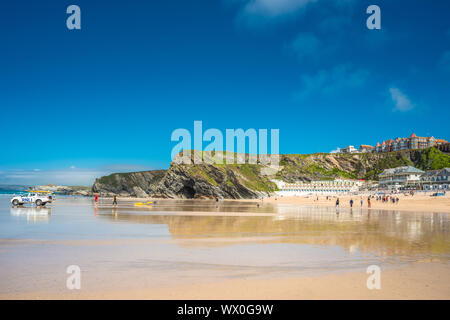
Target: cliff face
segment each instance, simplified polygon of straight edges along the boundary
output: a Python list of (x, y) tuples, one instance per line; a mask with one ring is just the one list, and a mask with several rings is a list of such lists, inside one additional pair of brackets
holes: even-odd
[(147, 197), (155, 192), (156, 186), (166, 174), (166, 170), (155, 170), (149, 171), (127, 173), (118, 173), (96, 179), (96, 180), (92, 188), (93, 193), (117, 194), (125, 196)]
[(420, 150), (405, 150), (397, 152), (381, 153), (330, 154), (294, 155), (282, 155), (280, 161), (282, 168), (276, 175), (278, 179), (288, 182), (317, 180), (334, 178), (339, 177), (355, 179), (378, 180), (378, 176), (384, 169), (410, 165), (423, 170), (432, 170), (439, 169), (450, 166), (450, 155), (441, 152), (435, 148), (429, 148)]
[(125, 196), (172, 198), (188, 199), (193, 198), (228, 198), (232, 199), (253, 198), (268, 194), (276, 189), (276, 184), (272, 182), (265, 176), (261, 175), (260, 166), (247, 164), (239, 165), (209, 165), (205, 164), (197, 165), (172, 164), (168, 171), (162, 170), (128, 173), (113, 174), (96, 180), (92, 189), (93, 193), (118, 194)]
[(257, 165), (244, 164), (240, 165), (214, 165), (202, 164), (200, 165), (172, 165), (165, 176), (157, 186), (155, 195), (160, 197), (177, 198), (228, 198), (233, 199), (256, 198), (270, 193), (276, 190), (276, 184), (270, 181), (268, 177), (261, 174), (261, 166)]
[(408, 150), (397, 152), (373, 154), (322, 154), (300, 155), (280, 155), (280, 166), (278, 171), (274, 171), (267, 175), (269, 167), (261, 165), (241, 164), (207, 164), (189, 165), (172, 163), (169, 170), (161, 170), (141, 172), (113, 174), (96, 180), (92, 189), (93, 192), (99, 192), (141, 197), (182, 198), (228, 198), (232, 199), (255, 198), (272, 193), (277, 190), (276, 184), (271, 180), (276, 179), (288, 182), (333, 179), (339, 177), (357, 179), (377, 180), (380, 173), (385, 169), (407, 165), (411, 165), (423, 170), (439, 169), (445, 167), (450, 167), (450, 155), (444, 154), (434, 148), (420, 150)]

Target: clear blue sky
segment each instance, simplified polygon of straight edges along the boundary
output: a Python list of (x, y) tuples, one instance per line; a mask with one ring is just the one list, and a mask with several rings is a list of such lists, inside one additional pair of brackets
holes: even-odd
[[(161, 1), (53, 0), (1, 0), (0, 5), (0, 131), (0, 183), (43, 183), (88, 184), (97, 175), (115, 171), (167, 168), (174, 143), (170, 141), (171, 132), (179, 127), (193, 130), (193, 120), (202, 120), (204, 128), (280, 129), (280, 153), (302, 153), (325, 152), (348, 145), (371, 144), (399, 136), (408, 136), (412, 133), (450, 139), (450, 1), (269, 0), (169, 0)], [(81, 7), (82, 30), (66, 29), (66, 8), (73, 3)], [(381, 7), (381, 30), (367, 30), (365, 9), (373, 3)]]

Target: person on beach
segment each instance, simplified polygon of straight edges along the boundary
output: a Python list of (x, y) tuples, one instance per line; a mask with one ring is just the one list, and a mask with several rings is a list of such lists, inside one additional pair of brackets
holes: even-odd
[(368, 200), (368, 208), (371, 208), (371, 202), (370, 197), (369, 195), (367, 202)]
[(353, 205), (353, 199), (350, 199), (350, 206), (352, 209)]
[(96, 204), (98, 201), (98, 194), (95, 194), (94, 200)]
[(113, 199), (113, 205), (117, 205), (117, 196), (114, 196)]
[(336, 203), (336, 208), (339, 208), (339, 198), (337, 198)]
[(361, 195), (360, 199), (361, 209), (363, 206), (363, 199)]

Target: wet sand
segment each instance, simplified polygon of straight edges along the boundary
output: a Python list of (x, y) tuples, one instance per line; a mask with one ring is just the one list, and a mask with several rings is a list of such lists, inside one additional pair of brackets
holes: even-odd
[(276, 278), (260, 280), (250, 279), (240, 279), (193, 285), (184, 285), (161, 288), (150, 288), (128, 289), (121, 290), (67, 291), (57, 295), (46, 292), (36, 292), (24, 294), (14, 294), (0, 295), (0, 299), (139, 299), (162, 300), (245, 300), (307, 300), (330, 299), (336, 300), (358, 299), (370, 300), (385, 299), (393, 300), (404, 299), (416, 299), (425, 300), (429, 299), (446, 300), (450, 299), (450, 276), (448, 264), (436, 262), (415, 263), (412, 266), (387, 270), (381, 272), (381, 289), (369, 290), (366, 285), (368, 275), (364, 271), (325, 275), (320, 277), (302, 277)]
[[(111, 206), (109, 199), (103, 199), (96, 207), (90, 198), (62, 198), (46, 208), (11, 208), (5, 199), (0, 200), (0, 299), (276, 299), (449, 299), (450, 251), (450, 216), (444, 213), (367, 210), (342, 208), (337, 211), (334, 207), (295, 205), (276, 200), (259, 202), (243, 201), (197, 201), (159, 200), (151, 206), (134, 207), (135, 199), (128, 201), (119, 198), (119, 206)], [(82, 290), (68, 290), (66, 286), (68, 265), (79, 265), (82, 271)], [(366, 268), (371, 265), (381, 266), (382, 290), (368, 290)]]
[[(416, 193), (414, 196), (401, 194), (395, 196), (399, 198), (399, 202), (394, 204), (390, 202), (384, 203), (371, 198), (371, 209), (384, 210), (390, 210), (401, 211), (450, 213), (450, 192), (445, 196), (433, 197), (430, 195), (434, 192), (427, 192), (426, 194)], [(369, 194), (362, 194), (360, 195), (349, 195), (329, 196), (328, 201), (324, 195), (316, 196), (312, 195), (306, 196), (274, 196), (265, 198), (261, 201), (252, 199), (228, 200), (226, 201), (244, 202), (255, 205), (258, 204), (270, 204), (274, 205), (281, 204), (288, 204), (292, 205), (328, 207), (335, 207), (336, 198), (340, 198), (340, 208), (350, 208), (350, 199), (354, 200), (353, 208), (357, 209), (361, 208), (360, 199), (363, 198), (363, 209), (368, 209), (367, 199)], [(137, 198), (123, 197), (118, 200), (132, 205), (137, 202), (154, 201), (158, 202), (177, 201), (177, 200), (158, 199), (148, 198)], [(110, 203), (113, 199), (105, 198), (105, 203)], [(200, 201), (198, 200), (190, 200), (193, 201)], [(223, 202), (224, 200), (219, 201)]]

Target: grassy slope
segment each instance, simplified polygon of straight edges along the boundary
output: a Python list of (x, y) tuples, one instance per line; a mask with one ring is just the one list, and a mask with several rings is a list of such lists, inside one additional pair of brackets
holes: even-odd
[(435, 148), (428, 148), (420, 150), (407, 150), (395, 152), (376, 154), (367, 153), (365, 154), (334, 154), (333, 157), (340, 163), (349, 163), (353, 165), (350, 170), (343, 170), (336, 167), (332, 167), (323, 160), (328, 154), (294, 155), (289, 155), (283, 156), (281, 163), (284, 172), (279, 172), (276, 178), (280, 178), (286, 173), (308, 176), (317, 179), (327, 180), (338, 177), (355, 179), (360, 178), (371, 180), (377, 180), (379, 175), (384, 169), (410, 165), (423, 170), (435, 170), (450, 167), (450, 155), (441, 152)]

